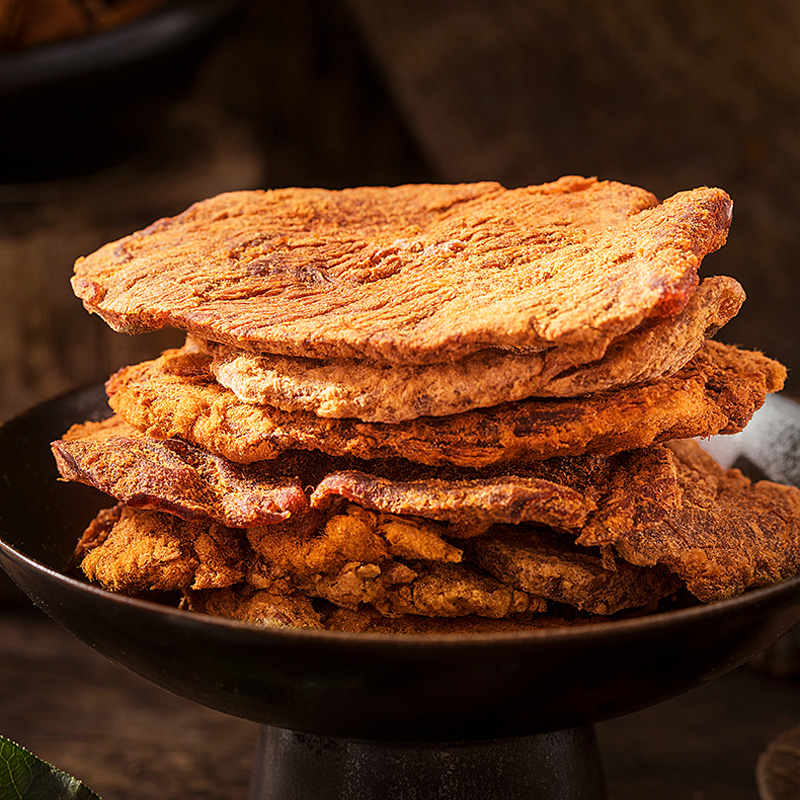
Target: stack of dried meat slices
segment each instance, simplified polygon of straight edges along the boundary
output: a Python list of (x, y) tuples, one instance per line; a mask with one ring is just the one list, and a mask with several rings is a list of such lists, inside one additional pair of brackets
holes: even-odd
[(73, 287), (87, 309), (128, 334), (169, 325), (187, 332), (186, 346), (116, 373), (107, 383), (111, 417), (75, 426), (52, 446), (62, 477), (96, 486), (118, 501), (90, 523), (75, 552), (85, 577), (110, 590), (143, 597), (174, 593), (186, 609), (264, 624), (379, 632), (454, 632), (512, 630), (581, 622), (652, 610), (677, 593), (709, 603), (800, 572), (800, 490), (723, 471), (690, 439), (741, 430), (768, 393), (781, 390), (786, 370), (765, 356), (709, 340), (739, 310), (745, 294), (731, 277), (697, 278), (701, 260), (725, 243), (733, 206), (724, 191), (706, 188), (680, 193), (661, 203), (642, 188), (567, 176), (551, 184), (508, 190), (495, 183), (232, 192), (198, 203), (183, 213), (104, 247), (76, 263)]

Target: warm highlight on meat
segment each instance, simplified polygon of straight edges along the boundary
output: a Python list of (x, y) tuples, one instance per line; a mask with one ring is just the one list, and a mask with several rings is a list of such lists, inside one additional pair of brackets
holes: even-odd
[(245, 349), (315, 358), (366, 358), (393, 363), (443, 363), (489, 347), (531, 347), (571, 345), (630, 332), (648, 318), (679, 313), (693, 293), (702, 257), (724, 245), (733, 212), (729, 196), (719, 189), (701, 188), (677, 194), (661, 203), (644, 189), (589, 178), (565, 177), (553, 183), (510, 190), (495, 183), (356, 188), (339, 191), (292, 189), (228, 193), (196, 204), (185, 212), (104, 247), (76, 263), (73, 288), (88, 310), (99, 314), (117, 331), (134, 332), (169, 326)]

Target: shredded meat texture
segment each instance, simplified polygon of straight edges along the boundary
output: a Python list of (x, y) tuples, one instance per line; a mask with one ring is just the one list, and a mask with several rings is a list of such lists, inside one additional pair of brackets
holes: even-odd
[(287, 453), (270, 462), (247, 465), (236, 464), (178, 439), (156, 440), (146, 436), (114, 415), (103, 422), (89, 422), (73, 426), (62, 439), (51, 444), (60, 475), (65, 479), (94, 486), (130, 506), (173, 513), (184, 519), (207, 519), (232, 527), (246, 527), (274, 523), (307, 509), (308, 500), (298, 475), (308, 475), (313, 457), (308, 454)]
[[(170, 514), (132, 509), (121, 505), (116, 512), (101, 512), (99, 522), (92, 524), (79, 545), (82, 556), (80, 567), (88, 579), (110, 590), (132, 594), (149, 591), (175, 591), (186, 588), (200, 589), (225, 587), (238, 583), (243, 577), (243, 554), (239, 535), (221, 526), (194, 521), (184, 521)], [(90, 537), (100, 531), (102, 535), (92, 541)]]
[(410, 614), (387, 616), (368, 605), (353, 609), (329, 605), (318, 611), (304, 594), (280, 595), (244, 586), (223, 589), (187, 592), (182, 607), (188, 610), (270, 627), (299, 627), (361, 634), (368, 633), (397, 635), (487, 634), (541, 630), (588, 624), (603, 618), (582, 616), (571, 618), (533, 612), (526, 612), (498, 618), (469, 615), (453, 617), (435, 617)]
[(681, 583), (665, 569), (645, 569), (621, 562), (608, 565), (600, 553), (589, 550), (578, 550), (563, 537), (541, 530), (532, 530), (520, 526), (492, 532), (486, 536), (470, 541), (468, 551), (471, 560), (503, 582), (530, 593), (573, 606), (588, 613), (610, 615), (625, 609), (641, 607), (655, 602), (674, 592)]
[(400, 457), (425, 464), (480, 467), (594, 453), (609, 454), (668, 440), (740, 432), (768, 393), (782, 389), (786, 373), (781, 365), (765, 356), (708, 340), (695, 357), (676, 374), (635, 386), (593, 394), (583, 398), (527, 400), (440, 418), (424, 418), (394, 425), (319, 418), (312, 413), (290, 412), (241, 402), (233, 392), (219, 385), (209, 371), (209, 357), (191, 350), (169, 350), (153, 361), (123, 368), (106, 382), (110, 405), (122, 418), (155, 438), (177, 437), (239, 463), (270, 459), (289, 449), (319, 450), (331, 455), (370, 458)]
[(316, 629), (324, 627), (322, 616), (314, 609), (311, 599), (299, 593), (290, 595), (277, 594), (264, 590), (255, 590), (251, 588), (236, 587), (223, 589), (185, 590), (181, 607), (187, 610), (259, 625), (264, 627), (283, 628), (307, 628)]
[(307, 411), (322, 417), (353, 418), (365, 421), (394, 423), (426, 416), (443, 416), (534, 396), (576, 396), (646, 381), (677, 371), (691, 359), (709, 334), (716, 332), (736, 314), (744, 299), (744, 292), (734, 279), (717, 275), (702, 282), (681, 313), (652, 320), (612, 343), (611, 337), (579, 345), (556, 347), (533, 353), (508, 353), (484, 350), (472, 356), (442, 365), (390, 365), (359, 359), (323, 361), (257, 353), (193, 338), (191, 343), (213, 357), (209, 367), (219, 383), (232, 390), (242, 402), (276, 407), (286, 411)]
[(300, 530), (288, 524), (249, 530), (247, 536), (258, 560), (251, 563), (248, 579), (250, 585), (273, 592), (292, 593), (298, 591), (350, 609), (368, 604), (385, 615), (418, 614), (433, 616), (455, 616), (474, 615), (498, 618), (525, 611), (544, 610), (545, 602), (506, 585), (462, 562), (461, 551), (446, 542), (437, 527), (423, 521), (378, 515), (351, 505), (345, 512), (331, 517), (321, 532)]
[(660, 203), (646, 190), (608, 181), (569, 176), (549, 184), (509, 190), (495, 183), (356, 188), (337, 191), (310, 189), (234, 192), (199, 202), (180, 214), (105, 246), (76, 262), (72, 288), (88, 310), (101, 315), (116, 331), (135, 332), (169, 326), (245, 349), (314, 358), (365, 358), (392, 363), (445, 363), (489, 347), (518, 348), (570, 345), (626, 334), (650, 318), (679, 313), (695, 290), (702, 257), (724, 245), (732, 215), (731, 199), (720, 189), (701, 188), (677, 194)]
[(631, 531), (613, 544), (617, 554), (631, 563), (643, 566), (663, 565), (678, 575), (697, 598), (707, 602), (734, 597), (747, 589), (778, 582), (800, 571), (800, 489), (765, 481), (753, 483), (737, 470), (725, 471), (693, 441), (672, 442), (682, 495), (679, 508), (661, 523)]

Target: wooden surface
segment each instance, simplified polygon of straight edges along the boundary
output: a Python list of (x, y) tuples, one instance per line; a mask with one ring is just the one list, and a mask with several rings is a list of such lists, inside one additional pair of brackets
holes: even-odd
[[(194, 704), (167, 693), (99, 655), (63, 631), (36, 610), (23, 606), (0, 614), (0, 732), (89, 784), (105, 800), (245, 800), (259, 726)], [(686, 695), (660, 705), (598, 726), (598, 737), (611, 800), (753, 800), (756, 796), (755, 770), (758, 757), (775, 737), (800, 723), (800, 697), (796, 680), (771, 679), (747, 668), (741, 668)]]

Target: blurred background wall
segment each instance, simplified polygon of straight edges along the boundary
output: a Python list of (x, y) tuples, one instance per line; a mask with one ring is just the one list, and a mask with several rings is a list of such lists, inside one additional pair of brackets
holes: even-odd
[[(0, 420), (74, 386), (104, 380), (116, 367), (151, 356), (180, 339), (170, 331), (138, 337), (120, 336), (84, 312), (68, 286), (75, 258), (204, 197), (231, 189), (301, 185), (340, 187), (359, 184), (494, 179), (511, 186), (548, 181), (566, 173), (592, 175), (642, 185), (661, 197), (703, 184), (722, 186), (735, 198), (734, 222), (727, 246), (706, 260), (703, 273), (727, 273), (741, 280), (749, 301), (718, 338), (769, 353), (790, 367), (789, 391), (799, 396), (800, 158), (800, 7), (796, 0), (732, 3), (721, 0), (636, 0), (565, 2), (554, 0), (301, 0), (287, 5), (253, 0), (240, 5), (214, 29), (188, 66), (163, 60), (133, 79), (113, 76), (106, 91), (125, 99), (120, 138), (126, 145), (110, 157), (101, 151), (114, 140), (114, 103), (85, 87), (56, 114), (57, 98), (37, 105), (38, 153), (50, 153), (63, 168), (26, 175), (20, 160), (27, 141), (24, 118), (4, 119), (0, 131), (5, 170), (0, 173)], [(20, 53), (0, 54), (0, 95), (19, 77)], [(172, 73), (184, 69), (187, 80), (167, 98), (162, 91)]]

